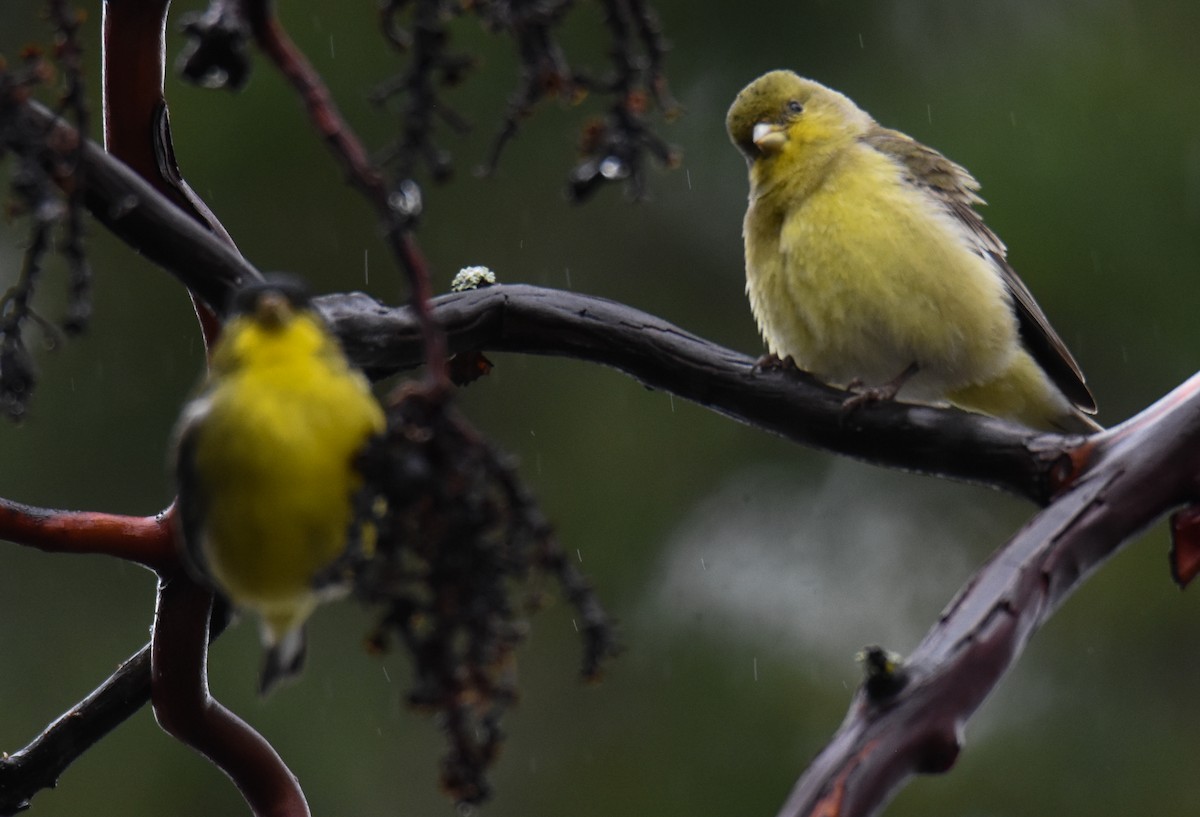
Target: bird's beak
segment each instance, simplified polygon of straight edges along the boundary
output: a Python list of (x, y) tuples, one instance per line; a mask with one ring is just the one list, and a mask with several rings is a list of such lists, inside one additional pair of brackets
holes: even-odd
[(283, 295), (275, 292), (266, 292), (260, 296), (255, 305), (255, 317), (264, 327), (279, 328), (287, 324), (293, 314), (292, 306)]
[(782, 125), (768, 122), (758, 122), (752, 130), (752, 141), (759, 150), (765, 153), (774, 153), (781, 149), (787, 141), (786, 131)]

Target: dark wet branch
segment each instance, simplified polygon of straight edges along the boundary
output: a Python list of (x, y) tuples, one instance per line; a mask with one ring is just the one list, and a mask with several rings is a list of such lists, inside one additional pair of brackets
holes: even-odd
[[(81, 154), (90, 179), (83, 202), (94, 217), (110, 231), (147, 258), (172, 272), (182, 283), (217, 311), (226, 304), (230, 293), (246, 281), (260, 277), (260, 273), (235, 250), (98, 145), (88, 139)], [(49, 167), (66, 160), (78, 149), (77, 132), (40, 104), (25, 100), (6, 111), (0, 107), (0, 147)], [(18, 139), (15, 134), (40, 133), (37, 142)]]
[(1035, 518), (970, 579), (903, 666), (908, 682), (898, 694), (874, 699), (860, 688), (841, 727), (799, 780), (778, 817), (860, 817), (879, 813), (898, 789), (914, 775), (947, 771), (958, 757), (967, 720), (1019, 658), (1028, 641), (1080, 584), (1147, 526), (1176, 507), (1194, 501), (1200, 493), (1200, 376), (1196, 376), (1130, 421), (1089, 441), (1092, 463), (1077, 483)]
[(62, 773), (81, 755), (145, 704), (150, 695), (150, 646), (146, 645), (120, 666), (110, 678), (85, 698), (64, 713), (27, 746), (19, 751), (0, 757), (0, 815), (13, 815), (30, 807), (31, 798), (41, 790), (54, 787)]
[[(1030, 432), (997, 420), (954, 410), (894, 403), (871, 406), (847, 416), (841, 408), (847, 393), (824, 385), (801, 373), (783, 370), (757, 371), (752, 358), (712, 343), (647, 313), (602, 298), (528, 285), (503, 285), (441, 296), (434, 301), (434, 316), (446, 330), (452, 352), (482, 349), (568, 357), (611, 366), (654, 388), (683, 397), (727, 416), (803, 444), (863, 459), (869, 462), (992, 485), (1043, 503), (1075, 473), (1071, 438)], [(420, 360), (413, 321), (407, 310), (387, 308), (362, 294), (319, 297), (316, 301), (338, 333), (352, 358), (369, 371), (386, 373), (415, 365)]]
[[(799, 442), (880, 464), (993, 485), (1043, 504), (1080, 465), (1064, 455), (1067, 438), (1030, 432), (993, 419), (951, 410), (901, 404), (872, 405), (847, 418), (840, 409), (845, 393), (787, 371), (754, 371), (750, 357), (718, 346), (646, 313), (601, 298), (526, 285), (508, 285), (440, 296), (432, 302), (434, 319), (446, 329), (451, 352), (488, 349), (570, 357), (614, 366), (654, 388), (674, 393), (738, 420)], [(90, 142), (83, 153), (91, 174), (87, 204), (93, 215), (133, 248), (167, 270), (211, 304), (224, 304), (234, 287), (259, 274), (245, 259)], [(379, 375), (417, 366), (422, 362), (420, 329), (410, 308), (386, 308), (364, 295), (344, 294), (317, 299), (356, 363)], [(62, 123), (52, 133), (49, 147), (69, 151), (75, 143), (74, 131)], [(50, 127), (53, 115), (35, 103), (24, 103), (20, 115)]]
[[(149, 701), (151, 692), (151, 645), (147, 644), (125, 662), (99, 687), (57, 719), (23, 749), (0, 757), (0, 815), (8, 817), (29, 808), (31, 800), (39, 791), (55, 787), (61, 774), (85, 752)], [(228, 615), (221, 614), (211, 621), (209, 631), (210, 641), (222, 633), (228, 622)]]
[[(847, 418), (841, 410), (844, 393), (787, 371), (754, 371), (750, 357), (718, 346), (646, 313), (599, 298), (527, 285), (509, 285), (441, 296), (433, 301), (433, 319), (446, 329), (451, 352), (490, 349), (570, 357), (614, 366), (651, 387), (668, 391), (746, 423), (806, 444), (885, 465), (989, 484), (1043, 503), (1079, 467), (1064, 455), (1066, 439), (1058, 436), (1036, 434), (999, 421), (953, 410), (895, 404), (871, 406)], [(90, 142), (83, 153), (91, 174), (87, 202), (90, 212), (134, 249), (159, 264), (211, 304), (224, 304), (234, 288), (259, 273), (244, 259), (118, 162)], [(318, 299), (354, 360), (369, 371), (382, 375), (421, 364), (421, 332), (412, 311), (406, 308), (386, 308), (364, 295), (346, 294)], [(49, 146), (63, 152), (75, 146), (74, 131), (61, 123), (52, 133)], [(54, 117), (35, 103), (24, 103), (19, 114), (49, 128)]]

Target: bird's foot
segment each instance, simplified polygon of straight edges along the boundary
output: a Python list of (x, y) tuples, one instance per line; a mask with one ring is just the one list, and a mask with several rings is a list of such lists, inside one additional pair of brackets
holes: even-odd
[(792, 357), (788, 356), (781, 359), (775, 352), (763, 355), (757, 359), (753, 367), (753, 371), (757, 372), (772, 371), (799, 371), (799, 368)]
[(861, 379), (856, 378), (847, 384), (847, 391), (855, 392), (842, 403), (843, 413), (848, 414), (863, 406), (881, 402), (890, 402), (894, 400), (902, 387), (919, 369), (918, 364), (912, 363), (894, 379), (877, 386), (865, 387)]
[(842, 410), (848, 414), (864, 406), (882, 402), (889, 402), (893, 400), (900, 389), (890, 383), (871, 387), (864, 387), (860, 381), (852, 381), (846, 389), (855, 393), (843, 401)]

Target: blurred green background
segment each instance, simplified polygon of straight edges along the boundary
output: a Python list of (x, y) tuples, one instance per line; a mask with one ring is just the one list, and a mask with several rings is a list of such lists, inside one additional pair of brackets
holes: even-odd
[[(1107, 425), (1130, 416), (1191, 375), (1200, 359), (1194, 269), (1200, 248), (1200, 53), (1193, 47), (1200, 6), (1162, 0), (1036, 0), (967, 4), (952, 0), (699, 3), (663, 0), (656, 4), (673, 47), (667, 69), (687, 115), (663, 130), (685, 153), (679, 170), (651, 174), (652, 201), (634, 205), (612, 189), (580, 208), (561, 196), (580, 124), (597, 109), (545, 104), (510, 146), (495, 179), (475, 178), (513, 83), (511, 46), (464, 20), (457, 41), (483, 58), (482, 70), (449, 98), (478, 126), (470, 138), (445, 137), (460, 170), (451, 185), (429, 190), (421, 239), (443, 291), (459, 266), (486, 263), (505, 281), (561, 287), (621, 300), (754, 356), (761, 348), (742, 291), (740, 224), (746, 194), (745, 165), (724, 136), (723, 113), (737, 90), (764, 70), (788, 66), (844, 91), (884, 124), (902, 129), (969, 167), (984, 185), (988, 221), (1089, 376)], [(461, 395), (469, 417), (512, 454), (620, 624), (627, 650), (596, 688), (576, 681), (578, 646), (564, 604), (538, 615), (520, 659), (522, 705), (507, 719), (508, 745), (495, 771), (490, 815), (773, 815), (799, 772), (841, 721), (858, 674), (852, 656), (866, 642), (909, 651), (967, 576), (1035, 511), (1028, 504), (989, 490), (877, 469), (799, 448), (593, 366), (557, 359), (496, 355), (494, 373)], [(967, 729), (967, 749), (952, 775), (915, 781), (890, 806), (889, 815), (1191, 815), (1200, 668), (1200, 597), (1170, 584), (1161, 524), (1111, 562), (1064, 607)], [(173, 420), (201, 371), (202, 351), (187, 301), (174, 281), (93, 227), (96, 323), (88, 336), (38, 356), (43, 378), (26, 423), (0, 425), (0, 496), (33, 504), (150, 514), (170, 498), (165, 456)], [(179, 158), (186, 175), (258, 267), (301, 272), (322, 292), (360, 288), (394, 302), (403, 290), (367, 209), (347, 187), (276, 73), (260, 59), (249, 87), (238, 96), (167, 82)], [(272, 741), (302, 781), (316, 815), (454, 815), (435, 783), (442, 743), (434, 723), (404, 709), (407, 670), (401, 657), (371, 658), (360, 646), (369, 618), (349, 603), (327, 607), (312, 621), (310, 665), (302, 682), (260, 702), (254, 692), (259, 656), (255, 627), (243, 622), (212, 649), (212, 689)], [(154, 577), (115, 560), (47, 555), (0, 542), (0, 750), (15, 751), (145, 642), (152, 615)], [(31, 815), (241, 814), (246, 808), (217, 770), (158, 731), (147, 708), (116, 731), (35, 800)], [(282, 16), (369, 145), (384, 146), (395, 123), (366, 103), (368, 89), (398, 69), (375, 29), (375, 4), (292, 0)], [(0, 53), (48, 38), (40, 2), (4, 0)], [(602, 57), (598, 9), (581, 3), (563, 36), (582, 64)], [(0, 286), (16, 277), (24, 225), (0, 224)], [(88, 7), (89, 77), (98, 120), (98, 8)], [(59, 316), (63, 277), (48, 275), (38, 294), (42, 314)], [(180, 1), (172, 18), (201, 5)]]

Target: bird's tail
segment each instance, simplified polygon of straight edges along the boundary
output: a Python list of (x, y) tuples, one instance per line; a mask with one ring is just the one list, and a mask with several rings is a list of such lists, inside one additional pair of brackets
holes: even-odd
[(304, 627), (300, 626), (287, 631), (277, 640), (267, 645), (259, 686), (259, 695), (266, 696), (279, 684), (293, 679), (298, 676), (305, 663), (307, 648), (307, 641)]
[(948, 400), (961, 408), (1015, 421), (1033, 429), (1064, 433), (1091, 434), (1103, 430), (1101, 426), (1068, 400), (1027, 352), (1021, 349), (1014, 358), (1008, 368), (993, 379), (955, 390), (947, 395)]

